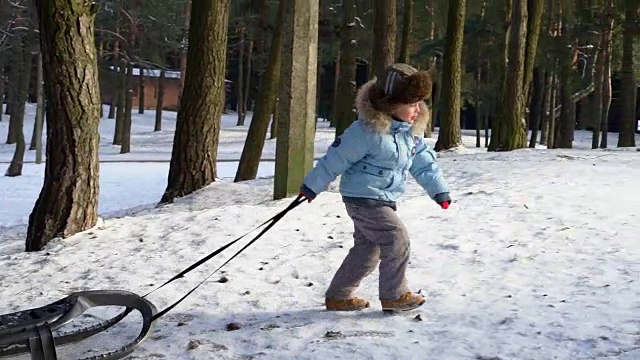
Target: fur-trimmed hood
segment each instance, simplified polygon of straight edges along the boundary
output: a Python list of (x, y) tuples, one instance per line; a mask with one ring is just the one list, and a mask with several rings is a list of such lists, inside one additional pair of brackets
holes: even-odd
[[(375, 86), (376, 80), (372, 80), (360, 86), (356, 98), (356, 108), (360, 119), (368, 128), (377, 133), (383, 134), (389, 132), (392, 124), (392, 117), (390, 114), (376, 110), (370, 100), (370, 95)], [(419, 105), (421, 110), (411, 128), (412, 132), (414, 136), (422, 136), (429, 123), (430, 117), (430, 110), (422, 100)]]

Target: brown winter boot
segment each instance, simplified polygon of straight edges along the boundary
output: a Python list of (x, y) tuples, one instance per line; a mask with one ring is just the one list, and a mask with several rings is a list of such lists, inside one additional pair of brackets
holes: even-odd
[(326, 299), (325, 301), (326, 309), (330, 311), (355, 311), (362, 310), (369, 307), (370, 303), (366, 300), (357, 297), (353, 297), (355, 298), (345, 300), (331, 299)]
[(406, 311), (415, 309), (423, 305), (426, 301), (422, 295), (414, 294), (411, 292), (407, 292), (398, 299), (394, 300), (382, 300), (382, 310), (386, 312), (402, 311)]

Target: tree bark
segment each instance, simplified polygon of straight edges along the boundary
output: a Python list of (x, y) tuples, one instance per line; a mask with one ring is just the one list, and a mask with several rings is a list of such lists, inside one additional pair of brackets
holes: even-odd
[(19, 53), (22, 58), (20, 62), (23, 65), (18, 78), (16, 93), (17, 99), (21, 99), (21, 101), (16, 101), (15, 106), (12, 110), (10, 117), (10, 124), (15, 125), (16, 145), (15, 150), (10, 164), (5, 174), (6, 176), (13, 177), (22, 175), (22, 171), (26, 147), (24, 133), (25, 102), (28, 96), (29, 86), (29, 81), (31, 76), (32, 54), (31, 56), (32, 37), (29, 35), (23, 35), (21, 41), (22, 45)]
[(593, 106), (590, 115), (591, 118), (589, 122), (593, 130), (592, 141), (592, 149), (597, 149), (599, 145), (600, 133), (604, 107), (604, 96), (605, 70), (608, 50), (612, 41), (613, 19), (609, 14), (611, 8), (609, 7), (602, 10), (601, 17), (601, 28), (596, 57), (594, 80), (594, 91)]
[(191, 15), (185, 84), (178, 113), (167, 187), (161, 199), (161, 203), (170, 203), (176, 198), (192, 193), (214, 182), (216, 177), (216, 162), (221, 118), (224, 106), (227, 36), (230, 0), (209, 1), (194, 1), (191, 6)]
[(525, 58), (524, 79), (523, 86), (525, 102), (529, 101), (529, 91), (534, 75), (534, 68), (536, 65), (538, 46), (542, 25), (542, 19), (545, 6), (545, 0), (528, 0), (527, 3), (526, 41)]
[[(19, 84), (20, 82), (21, 75), (26, 69), (23, 62), (24, 60), (22, 49), (24, 45), (21, 37), (15, 36), (12, 41), (14, 49), (9, 66), (10, 66), (10, 71), (8, 75), (9, 80), (9, 84)], [(23, 109), (25, 104), (21, 105), (18, 103), (24, 103), (27, 99), (23, 96), (21, 97), (19, 86), (9, 86), (9, 101), (6, 114), (11, 115), (21, 106)], [(19, 124), (16, 116), (10, 116), (9, 121), (6, 144), (11, 145), (17, 143), (20, 131), (22, 131), (22, 125)]]
[(42, 53), (38, 53), (37, 76), (37, 105), (34, 128), (34, 138), (36, 154), (35, 159), (36, 164), (42, 164), (42, 135), (44, 124), (45, 105), (44, 86), (44, 81), (43, 64)]
[(489, 151), (509, 151), (526, 147), (527, 134), (525, 118), (526, 100), (527, 91), (523, 85), (525, 81), (526, 56), (527, 52), (527, 32), (528, 14), (527, 3), (509, 0), (507, 20), (506, 24), (508, 29), (505, 41), (506, 49), (505, 63), (502, 67), (506, 72), (501, 88), (500, 104), (492, 131)]
[(275, 24), (274, 31), (271, 41), (268, 63), (261, 82), (255, 111), (252, 118), (244, 145), (239, 164), (234, 181), (236, 182), (255, 179), (260, 162), (270, 121), (273, 113), (271, 132), (271, 139), (275, 138), (275, 125), (276, 117), (275, 108), (278, 89), (280, 82), (280, 76), (282, 53), (282, 24), (284, 15), (287, 10), (287, 3), (283, 1), (280, 3), (274, 24)]
[(236, 103), (237, 121), (236, 126), (243, 126), (245, 118), (244, 114), (246, 110), (244, 106), (244, 93), (243, 89), (244, 83), (244, 54), (246, 46), (245, 39), (245, 29), (243, 25), (240, 25), (239, 33), (238, 52), (238, 75), (236, 83), (236, 93), (237, 99)]
[(130, 153), (131, 141), (132, 115), (133, 97), (132, 81), (133, 77), (133, 71), (134, 67), (132, 62), (129, 62), (127, 66), (127, 71), (125, 79), (125, 105), (123, 117), (122, 132), (120, 154)]
[(157, 84), (157, 89), (156, 110), (155, 117), (154, 132), (162, 131), (162, 121), (163, 103), (165, 91), (164, 86), (165, 88), (165, 82), (166, 74), (165, 70), (161, 70), (160, 73)]
[(637, 85), (634, 68), (634, 39), (637, 26), (638, 11), (640, 7), (638, 0), (626, 0), (625, 20), (623, 33), (621, 81), (622, 83), (621, 92), (621, 96), (623, 111), (620, 123), (620, 129), (617, 147), (636, 147), (635, 139), (636, 123), (636, 111)]
[(269, 132), (269, 139), (272, 140), (277, 138), (278, 118), (279, 111), (278, 110), (278, 106), (279, 100), (276, 95), (274, 99), (273, 112)]
[(555, 148), (556, 137), (555, 133), (556, 125), (556, 108), (558, 96), (558, 76), (554, 74), (552, 81), (551, 91), (550, 106), (550, 110), (548, 123), (547, 144), (547, 148)]
[(560, 90), (560, 100), (561, 112), (556, 127), (554, 143), (554, 148), (572, 148), (574, 138), (575, 126), (574, 116), (575, 112), (575, 102), (572, 98), (573, 93), (572, 74), (572, 67), (574, 48), (571, 43), (571, 38), (570, 27), (566, 15), (562, 20), (561, 48), (559, 61), (560, 65), (558, 81)]
[(242, 107), (243, 111), (242, 116), (242, 126), (244, 126), (245, 122), (246, 115), (249, 110), (249, 102), (251, 86), (252, 74), (253, 69), (252, 68), (254, 53), (253, 51), (254, 43), (253, 37), (251, 32), (249, 32), (246, 61), (246, 69), (244, 83), (244, 90)]
[(2, 122), (2, 118), (1, 114), (3, 113), (3, 106), (5, 102), (5, 95), (4, 97), (5, 89), (5, 67), (6, 61), (5, 57), (6, 53), (4, 52), (0, 53), (0, 122)]
[(612, 100), (612, 91), (611, 70), (613, 41), (613, 35), (611, 41), (606, 44), (603, 90), (603, 108), (600, 126), (601, 126), (601, 131), (600, 148), (607, 148), (608, 144), (608, 121), (610, 108)]
[(550, 121), (551, 107), (551, 101), (553, 85), (553, 73), (550, 69), (547, 73), (545, 82), (544, 87), (543, 110), (541, 115), (540, 138), (540, 145), (546, 145), (547, 143), (548, 130)]
[(117, 93), (117, 97), (116, 104), (117, 102), (114, 136), (112, 144), (115, 145), (121, 145), (122, 143), (123, 130), (126, 105), (126, 61), (120, 57), (120, 61), (118, 62), (117, 83), (117, 87), (116, 91)]
[(475, 116), (476, 143), (476, 147), (479, 148), (481, 147), (481, 135), (482, 117), (482, 113), (484, 106), (481, 104), (480, 87), (482, 80), (482, 67), (479, 61), (476, 69), (476, 81), (475, 104), (476, 109)]
[(285, 14), (283, 22), (283, 44), (282, 65), (280, 93), (278, 133), (277, 140), (273, 199), (277, 200), (298, 194), (300, 185), (304, 180), (304, 176), (313, 166), (316, 113), (315, 103), (316, 97), (318, 34), (319, 0), (290, 0), (289, 5), (289, 12)]
[(379, 77), (383, 76), (385, 67), (395, 62), (396, 32), (396, 0), (375, 0), (374, 13), (374, 24), (373, 35), (374, 37), (371, 70), (373, 75)]
[[(37, 56), (36, 69), (37, 73), (36, 78), (36, 87), (37, 109), (36, 115), (34, 119), (34, 125), (33, 129), (30, 143), (29, 150), (36, 150), (37, 136), (42, 136), (43, 125), (43, 121), (39, 121), (39, 114), (40, 114), (44, 117), (43, 109), (40, 109), (41, 103), (41, 94), (42, 96), (42, 103), (44, 100), (44, 93), (43, 74), (41, 74), (42, 68), (42, 64), (41, 55), (39, 52)], [(39, 110), (41, 113), (38, 113)]]
[[(182, 98), (185, 86), (186, 76), (186, 70), (188, 59), (188, 49), (183, 48), (181, 52), (180, 59), (180, 80), (179, 103), (180, 103)], [(190, 38), (190, 18), (193, 14), (192, 7), (192, 0), (186, 0), (185, 3), (184, 13), (185, 17), (185, 38)]]
[(47, 123), (46, 162), (44, 184), (29, 219), (26, 242), (26, 251), (39, 251), (54, 237), (66, 237), (93, 227), (97, 220), (98, 207), (99, 175), (98, 149), (99, 141), (98, 127), (100, 119), (97, 54), (95, 49), (94, 26), (97, 4), (88, 2), (71, 2), (63, 0), (36, 1), (40, 28), (40, 44), (43, 57), (46, 99), (48, 98), (47, 119), (56, 119)]
[(414, 0), (403, 0), (404, 4), (402, 36), (399, 58), (398, 61), (402, 63), (410, 63), (410, 41), (413, 30), (414, 4)]
[(338, 108), (336, 105), (338, 101), (339, 95), (338, 89), (339, 83), (341, 76), (341, 69), (340, 69), (342, 61), (341, 52), (341, 45), (340, 41), (336, 41), (333, 46), (335, 54), (335, 61), (333, 83), (333, 101), (329, 104), (327, 112), (330, 117), (330, 128), (337, 128), (338, 124), (337, 116), (338, 112)]
[(443, 62), (443, 71), (441, 84), (447, 84), (447, 86), (441, 86), (442, 112), (438, 137), (435, 147), (436, 151), (449, 149), (462, 145), (460, 129), (461, 90), (462, 72), (462, 51), (464, 36), (464, 29), (466, 0), (454, 0), (449, 4), (446, 40)]
[[(356, 85), (356, 50), (357, 44), (354, 39), (355, 37), (356, 15), (356, 0), (343, 0), (342, 19), (342, 24), (340, 32), (340, 56), (339, 67), (340, 71), (337, 83), (336, 100), (336, 137), (341, 135), (352, 123), (355, 120), (356, 114), (354, 110), (355, 105)], [(404, 0), (410, 2), (411, 0)]]
[(145, 71), (144, 67), (140, 66), (139, 71), (139, 76), (138, 80), (139, 80), (138, 84), (139, 88), (138, 95), (138, 113), (140, 114), (144, 114), (145, 110), (145, 81), (146, 83)]
[(532, 95), (530, 112), (531, 136), (529, 144), (529, 148), (535, 148), (542, 119), (544, 106), (545, 86), (545, 71), (541, 68), (536, 68), (534, 71), (533, 87), (534, 91)]

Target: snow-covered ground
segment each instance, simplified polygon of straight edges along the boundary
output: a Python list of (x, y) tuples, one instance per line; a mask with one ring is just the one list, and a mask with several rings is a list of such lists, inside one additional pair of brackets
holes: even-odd
[[(408, 276), (413, 288), (427, 294), (427, 305), (408, 315), (384, 316), (377, 301), (377, 271), (363, 282), (359, 295), (374, 301), (371, 309), (356, 313), (331, 313), (323, 310), (323, 291), (352, 243), (352, 228), (335, 185), (310, 204), (302, 204), (257, 242), (168, 314), (157, 321), (153, 334), (128, 358), (135, 359), (323, 359), (328, 358), (391, 359), (640, 359), (640, 152), (634, 150), (590, 150), (590, 133), (577, 132), (575, 150), (528, 149), (506, 153), (489, 153), (474, 148), (475, 138), (464, 136), (467, 148), (440, 154), (439, 161), (452, 188), (455, 203), (445, 212), (431, 202), (413, 180), (398, 209), (412, 236), (412, 258)], [(132, 154), (118, 155), (119, 148), (110, 145), (114, 120), (103, 120), (101, 128), (101, 173), (100, 212), (105, 224), (65, 240), (55, 240), (41, 253), (23, 253), (25, 225), (41, 186), (44, 165), (25, 164), (23, 177), (0, 179), (0, 314), (43, 305), (74, 291), (92, 289), (122, 289), (144, 294), (200, 258), (282, 210), (292, 199), (271, 201), (273, 163), (264, 162), (258, 180), (237, 184), (231, 183), (238, 162), (219, 162), (219, 174), (222, 180), (169, 206), (155, 208), (165, 185), (176, 113), (165, 113), (162, 133), (153, 133), (153, 110), (142, 116), (134, 114)], [(197, 270), (148, 297), (161, 309), (175, 301), (230, 256), (236, 246)], [(114, 349), (128, 340), (139, 330), (135, 315), (113, 330), (70, 349), (60, 348), (60, 359), (87, 349)], [(238, 160), (247, 127), (235, 127), (234, 115), (224, 117), (219, 154), (221, 159)], [(332, 130), (321, 123), (316, 140), (316, 155), (320, 157), (333, 137)], [(0, 161), (10, 161), (14, 146), (1, 144)], [(30, 105), (24, 132), (28, 141), (31, 135), (33, 109)], [(276, 141), (267, 141), (263, 157), (272, 160)], [(8, 121), (0, 121), (0, 143), (5, 141)], [(240, 330), (226, 331), (229, 323), (239, 323)], [(616, 134), (610, 134), (610, 145), (616, 145)], [(95, 310), (92, 314), (103, 317), (107, 313)], [(217, 282), (224, 275), (228, 282)]]

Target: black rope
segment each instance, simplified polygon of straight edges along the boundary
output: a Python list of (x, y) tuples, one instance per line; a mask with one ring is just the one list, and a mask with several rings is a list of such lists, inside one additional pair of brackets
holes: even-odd
[(164, 315), (184, 300), (212, 276), (233, 259), (249, 247), (270, 229), (289, 212), (305, 201), (303, 197), (300, 195), (285, 209), (252, 230), (224, 245), (188, 267), (155, 289), (143, 296), (143, 298), (174, 281), (182, 277), (219, 254), (226, 249), (245, 237), (249, 234), (265, 225), (267, 225), (263, 230), (230, 258), (221, 265), (176, 302), (154, 315), (151, 321), (154, 321)]

